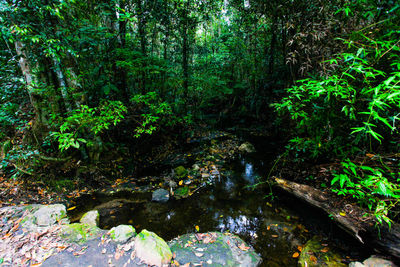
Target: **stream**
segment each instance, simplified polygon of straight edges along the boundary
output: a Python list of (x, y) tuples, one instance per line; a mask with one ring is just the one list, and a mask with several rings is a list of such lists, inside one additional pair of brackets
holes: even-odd
[[(364, 259), (370, 255), (371, 251), (363, 247), (330, 221), (327, 215), (281, 192), (273, 192), (273, 198), (266, 196), (271, 192), (268, 185), (253, 187), (267, 176), (275, 156), (272, 148), (275, 145), (265, 141), (256, 143), (256, 149), (262, 153), (242, 155), (232, 162), (225, 164), (223, 171), (224, 175), (218, 177), (214, 183), (198, 191), (190, 197), (185, 199), (171, 199), (166, 203), (160, 203), (150, 202), (151, 194), (143, 194), (139, 196), (131, 196), (117, 197), (135, 199), (139, 201), (126, 203), (122, 202), (109, 216), (101, 216), (100, 227), (108, 229), (119, 224), (132, 224), (138, 232), (144, 229), (154, 232), (165, 240), (169, 240), (185, 233), (217, 231), (235, 233), (253, 246), (263, 259), (262, 266), (297, 266), (297, 258), (293, 255), (309, 240), (314, 236), (318, 236), (341, 256), (344, 262)], [(87, 211), (94, 206), (112, 200), (108, 198), (103, 198), (99, 196), (85, 196), (77, 203), (84, 203), (86, 208), (82, 211)]]

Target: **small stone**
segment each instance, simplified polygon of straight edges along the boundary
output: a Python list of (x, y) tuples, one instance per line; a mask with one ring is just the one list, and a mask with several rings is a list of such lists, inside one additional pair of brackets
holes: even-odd
[(116, 227), (113, 227), (108, 233), (113, 240), (117, 242), (124, 243), (132, 237), (134, 237), (136, 233), (135, 229), (133, 226), (129, 225), (120, 225)]
[(200, 170), (200, 166), (197, 164), (193, 164), (192, 166), (192, 170), (195, 171), (196, 171)]
[(247, 153), (252, 153), (256, 152), (255, 148), (251, 143), (247, 142), (243, 143), (243, 144), (238, 147), (240, 148), (238, 148), (240, 152)]
[(183, 178), (187, 175), (188, 171), (182, 166), (179, 166), (174, 169), (175, 175), (179, 178)]
[(84, 214), (80, 220), (81, 223), (84, 223), (93, 226), (98, 226), (99, 224), (99, 212), (97, 210), (93, 210)]
[(166, 202), (169, 200), (170, 196), (168, 191), (164, 189), (158, 189), (154, 191), (152, 195), (152, 201), (157, 202), (165, 203)]

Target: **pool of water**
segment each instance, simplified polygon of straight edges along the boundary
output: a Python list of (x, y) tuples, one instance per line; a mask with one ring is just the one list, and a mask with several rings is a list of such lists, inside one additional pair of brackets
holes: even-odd
[[(358, 244), (332, 223), (326, 215), (287, 195), (274, 191), (274, 198), (266, 197), (270, 192), (269, 186), (265, 184), (254, 189), (255, 185), (265, 178), (270, 168), (270, 164), (256, 156), (242, 157), (226, 165), (223, 171), (224, 175), (216, 179), (214, 183), (202, 189), (187, 199), (171, 200), (166, 203), (155, 203), (150, 201), (152, 195), (146, 194), (139, 196), (119, 196), (115, 208), (108, 209), (106, 214), (102, 213), (100, 227), (107, 229), (120, 224), (132, 224), (138, 231), (145, 229), (155, 232), (165, 240), (169, 240), (179, 235), (196, 231), (197, 228), (200, 232), (217, 231), (230, 232), (238, 235), (254, 247), (257, 252), (263, 257), (263, 266), (297, 266), (297, 259), (292, 257), (294, 253), (298, 251), (298, 247), (303, 245), (315, 235), (321, 236), (329, 246), (338, 251), (345, 261), (365, 258), (370, 253)], [(86, 199), (78, 202), (86, 204), (87, 210), (100, 203), (110, 201), (110, 198), (102, 198), (98, 196), (91, 196)]]

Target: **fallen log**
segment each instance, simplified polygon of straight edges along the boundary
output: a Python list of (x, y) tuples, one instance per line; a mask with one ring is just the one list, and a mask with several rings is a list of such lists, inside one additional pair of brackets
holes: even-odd
[(310, 186), (293, 182), (279, 178), (273, 177), (278, 187), (304, 201), (324, 211), (344, 230), (364, 244), (373, 248), (378, 252), (394, 257), (398, 262), (400, 259), (400, 225), (393, 222), (390, 227), (386, 224), (378, 225), (376, 218), (370, 216), (366, 219), (362, 217), (366, 212), (357, 206), (341, 201), (337, 196), (330, 192), (321, 191)]

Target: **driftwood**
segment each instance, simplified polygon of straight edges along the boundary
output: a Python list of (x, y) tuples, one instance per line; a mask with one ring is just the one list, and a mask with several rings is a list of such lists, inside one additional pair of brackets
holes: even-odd
[(324, 192), (307, 185), (300, 184), (275, 177), (274, 178), (277, 186), (285, 191), (310, 204), (324, 211), (331, 216), (336, 223), (344, 230), (364, 244), (373, 248), (377, 251), (391, 256), (400, 261), (400, 225), (396, 223), (392, 223), (390, 229), (386, 223), (378, 227), (376, 219), (372, 216), (367, 219), (362, 217), (365, 212), (360, 208), (354, 205), (350, 205), (339, 201), (339, 205), (334, 200), (338, 198), (330, 192)]

